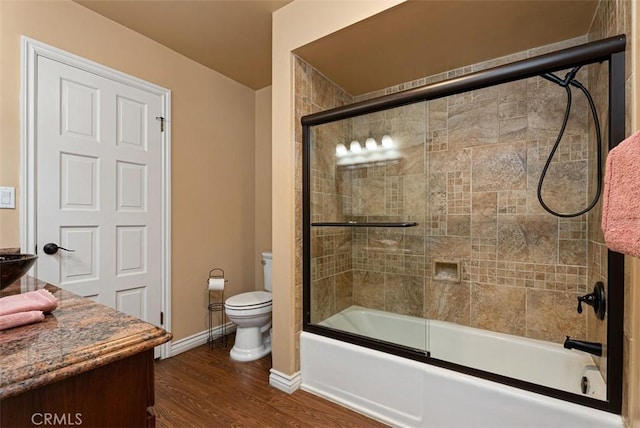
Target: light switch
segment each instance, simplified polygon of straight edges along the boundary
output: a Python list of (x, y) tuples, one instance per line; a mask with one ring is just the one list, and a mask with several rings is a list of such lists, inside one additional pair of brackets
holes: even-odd
[(15, 187), (0, 187), (0, 209), (15, 209)]

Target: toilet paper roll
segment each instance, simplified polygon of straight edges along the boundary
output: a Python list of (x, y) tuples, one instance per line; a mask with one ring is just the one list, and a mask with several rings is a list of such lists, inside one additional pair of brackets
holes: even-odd
[(209, 278), (208, 281), (208, 289), (211, 291), (220, 291), (224, 290), (224, 286), (225, 282), (224, 278)]

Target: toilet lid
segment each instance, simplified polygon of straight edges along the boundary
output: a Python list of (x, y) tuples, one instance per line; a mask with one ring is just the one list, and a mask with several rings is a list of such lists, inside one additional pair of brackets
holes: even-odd
[(267, 304), (271, 304), (272, 300), (272, 294), (268, 292), (262, 291), (255, 291), (253, 292), (248, 292), (233, 296), (227, 299), (225, 303), (227, 307), (228, 306), (247, 308), (253, 308), (266, 305)]

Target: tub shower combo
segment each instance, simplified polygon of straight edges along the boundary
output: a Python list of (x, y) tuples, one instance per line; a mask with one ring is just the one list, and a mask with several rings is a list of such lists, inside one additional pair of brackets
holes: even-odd
[(607, 250), (600, 230), (602, 173), (607, 152), (624, 138), (624, 35), (560, 50), (469, 73), (327, 110), (302, 117), (303, 149), (303, 331), (301, 335), (301, 387), (397, 426), (621, 426), (624, 256)]

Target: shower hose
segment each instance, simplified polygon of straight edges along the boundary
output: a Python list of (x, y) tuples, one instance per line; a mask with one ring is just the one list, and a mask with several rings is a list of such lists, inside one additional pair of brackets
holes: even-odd
[[(567, 103), (561, 128), (544, 166), (539, 179), (537, 190), (537, 196), (541, 205), (546, 211), (555, 216), (565, 218), (577, 217), (586, 213), (592, 209), (597, 203), (600, 197), (602, 189), (602, 145), (599, 121), (594, 101), (590, 93), (579, 81), (575, 80), (575, 76), (581, 67), (575, 67), (562, 79), (551, 73), (542, 74), (542, 77), (559, 85), (565, 88), (567, 96)], [(544, 201), (542, 195), (542, 186), (549, 167), (561, 141), (566, 128), (570, 113), (572, 101), (572, 94), (570, 86), (576, 87), (582, 91), (588, 101), (594, 121), (596, 135), (597, 157), (597, 167), (596, 190), (593, 199), (586, 208), (574, 213), (559, 213), (549, 207)]]

